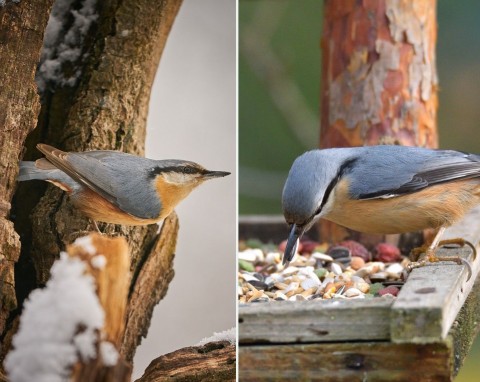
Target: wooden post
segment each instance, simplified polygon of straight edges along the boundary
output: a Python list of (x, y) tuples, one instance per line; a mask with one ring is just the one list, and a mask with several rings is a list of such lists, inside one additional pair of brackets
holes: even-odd
[[(322, 85), (320, 146), (324, 148), (387, 144), (395, 144), (436, 148), (438, 143), (436, 118), (438, 102), (437, 92), (438, 82), (435, 61), (435, 46), (437, 34), (436, 13), (436, 0), (409, 1), (405, 0), (384, 0), (359, 2), (354, 0), (325, 0), (322, 44)], [(322, 222), (320, 230), (322, 238), (336, 242), (349, 235), (345, 229), (328, 222)]]

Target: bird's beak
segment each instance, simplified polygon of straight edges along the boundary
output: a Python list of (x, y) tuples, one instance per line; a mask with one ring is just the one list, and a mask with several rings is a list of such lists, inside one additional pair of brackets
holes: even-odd
[(208, 179), (222, 177), (229, 175), (230, 175), (230, 172), (218, 171), (208, 171), (208, 170), (203, 173), (203, 177), (204, 179)]
[(286, 247), (284, 253), (282, 264), (285, 265), (291, 261), (295, 255), (298, 244), (298, 242), (304, 231), (301, 227), (299, 227), (295, 224), (293, 224), (288, 238)]

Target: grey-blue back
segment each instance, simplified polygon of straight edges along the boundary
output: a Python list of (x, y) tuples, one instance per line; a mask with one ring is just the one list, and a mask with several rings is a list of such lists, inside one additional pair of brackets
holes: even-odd
[(314, 150), (304, 153), (295, 160), (289, 173), (284, 189), (282, 199), (284, 214), (297, 216), (305, 218), (314, 214), (320, 203), (328, 197), (329, 187), (333, 188), (340, 178), (348, 179), (351, 198), (362, 199), (389, 197), (417, 191), (430, 185), (465, 178), (480, 177), (480, 156), (449, 150), (434, 150), (414, 147), (396, 146), (385, 146), (338, 148), (318, 150)]

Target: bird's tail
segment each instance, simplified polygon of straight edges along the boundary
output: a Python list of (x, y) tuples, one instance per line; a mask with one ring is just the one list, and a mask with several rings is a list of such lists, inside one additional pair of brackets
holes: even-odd
[(17, 180), (20, 181), (25, 181), (37, 179), (40, 180), (46, 180), (51, 179), (54, 172), (58, 172), (58, 169), (52, 166), (51, 168), (43, 168), (38, 166), (38, 162), (24, 161), (20, 161), (20, 167), (19, 174)]

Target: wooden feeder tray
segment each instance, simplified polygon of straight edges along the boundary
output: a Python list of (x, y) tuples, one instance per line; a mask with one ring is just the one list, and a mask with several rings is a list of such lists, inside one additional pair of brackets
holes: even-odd
[[(480, 277), (476, 282), (480, 269), (480, 253), (473, 262), (472, 249), (467, 247), (442, 249), (436, 253), (441, 256), (461, 256), (471, 262), (473, 275), (469, 280), (467, 267), (448, 262), (430, 265), (413, 270), (396, 298), (345, 299), (240, 304), (239, 309), (239, 375), (241, 381), (311, 381), (405, 381), (410, 380), (433, 381), (451, 381), (458, 371), (479, 329), (480, 305)], [(480, 209), (475, 209), (461, 222), (446, 231), (444, 239), (461, 237), (477, 245), (480, 238)], [(240, 238), (245, 233), (254, 238), (253, 232), (286, 232), (285, 224), (279, 229), (281, 219), (277, 218), (240, 218)]]

